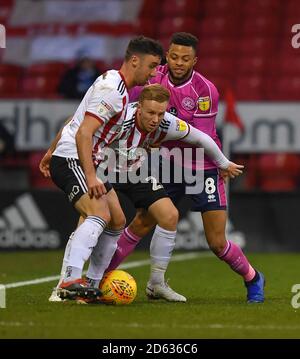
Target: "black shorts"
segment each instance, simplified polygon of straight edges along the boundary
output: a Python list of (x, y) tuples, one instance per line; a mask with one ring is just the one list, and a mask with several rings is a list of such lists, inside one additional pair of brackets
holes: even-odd
[[(182, 198), (189, 198), (193, 201), (193, 206), (191, 207), (191, 211), (199, 212), (203, 213), (209, 211), (222, 210), (226, 210), (227, 206), (225, 181), (223, 179), (220, 175), (218, 169), (203, 169), (203, 189), (201, 193), (187, 194), (186, 191), (187, 187), (191, 186), (191, 183), (187, 183), (184, 178), (184, 174), (182, 174), (182, 178), (183, 178), (181, 183), (175, 183), (173, 176), (176, 166), (174, 162), (170, 162), (170, 181), (167, 183), (163, 181), (162, 182), (168, 195), (176, 206)], [(184, 171), (183, 166), (180, 170)], [(195, 176), (195, 172), (193, 172), (193, 176)]]
[(121, 193), (126, 195), (133, 203), (136, 208), (142, 208), (146, 209), (158, 200), (167, 197), (169, 197), (164, 188), (157, 180), (154, 176), (147, 177), (148, 181), (144, 183), (143, 182), (133, 183), (111, 183), (112, 187), (114, 188), (117, 193)]
[[(59, 157), (54, 155), (51, 159), (50, 166), (50, 171), (51, 177), (54, 183), (61, 189), (65, 192), (69, 200), (73, 205), (79, 200), (81, 196), (88, 192), (88, 190), (84, 173), (79, 161), (74, 158), (69, 158)], [(105, 185), (107, 192), (112, 189), (112, 187), (109, 182), (106, 182)]]

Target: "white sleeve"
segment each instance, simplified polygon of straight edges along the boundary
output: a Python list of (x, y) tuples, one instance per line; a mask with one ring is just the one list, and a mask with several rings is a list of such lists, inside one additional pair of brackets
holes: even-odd
[(117, 114), (122, 111), (123, 107), (123, 96), (114, 88), (109, 88), (107, 87), (103, 88), (96, 85), (91, 89), (91, 94), (88, 98), (88, 102), (86, 112), (87, 113), (97, 117), (101, 122), (106, 123), (113, 117)]
[(185, 137), (189, 132), (189, 125), (184, 121), (167, 112), (166, 112), (163, 119), (162, 124), (165, 127), (167, 127), (167, 133), (162, 142), (166, 141), (171, 140), (179, 140)]
[(219, 148), (213, 139), (208, 135), (192, 126), (188, 125), (189, 127), (189, 133), (181, 140), (192, 145), (199, 147), (203, 147), (206, 155), (208, 155), (216, 164), (219, 168), (223, 169), (227, 169), (229, 165), (229, 161)]

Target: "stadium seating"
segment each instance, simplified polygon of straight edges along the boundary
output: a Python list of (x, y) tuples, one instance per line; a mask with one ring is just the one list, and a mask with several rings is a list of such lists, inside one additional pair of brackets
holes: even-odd
[(0, 73), (0, 97), (3, 98), (9, 98), (18, 96), (19, 92), (19, 86), (20, 82), (18, 77), (10, 74), (6, 75)]
[(266, 97), (268, 100), (287, 101), (300, 101), (300, 75), (297, 76), (295, 75), (286, 76), (288, 75), (282, 75), (277, 77), (275, 82), (271, 77), (267, 80), (266, 87)]
[[(231, 85), (238, 93), (240, 99), (249, 100), (298, 100), (300, 70), (299, 51), (291, 46), (292, 35), (291, 31), (292, 25), (299, 23), (300, 9), (298, 0), (244, 0), (203, 0), (199, 1), (189, 0), (143, 0), (137, 19), (133, 22), (115, 24), (101, 21), (71, 23), (67, 22), (48, 23), (44, 20), (40, 23), (36, 20), (27, 27), (26, 22), (16, 23), (15, 16), (13, 26), (9, 20), (16, 3), (12, 0), (1, 0), (0, 23), (10, 23), (8, 36), (13, 36), (16, 45), (19, 41), (32, 39), (40, 35), (51, 36), (62, 35), (75, 36), (79, 34), (90, 34), (118, 36), (122, 34), (141, 34), (160, 39), (165, 49), (168, 47), (170, 35), (174, 32), (185, 31), (193, 33), (199, 37), (198, 63), (196, 68), (222, 88)], [(33, 63), (24, 70), (21, 67), (18, 71), (13, 67), (8, 67), (3, 71), (0, 63), (0, 97), (37, 97), (56, 98), (58, 78), (73, 60), (67, 62)], [(108, 68), (119, 68), (121, 61), (118, 54), (115, 58), (107, 59), (97, 58), (97, 65), (101, 73)], [(278, 83), (273, 85), (274, 75), (278, 76)]]
[(40, 74), (42, 75), (32, 75), (28, 74), (23, 78), (22, 87), (22, 92), (24, 97), (43, 98), (53, 98), (58, 97), (57, 93), (57, 89), (60, 78), (59, 76), (46, 75)]
[(233, 75), (235, 68), (235, 61), (234, 57), (228, 56), (230, 57), (224, 57), (226, 56), (221, 57), (207, 56), (199, 56), (199, 60), (196, 66), (196, 70), (197, 68), (201, 74), (202, 73), (205, 74), (209, 79), (209, 76), (213, 76), (217, 75), (221, 76), (224, 74), (229, 77), (233, 76)]
[(250, 0), (244, 0), (243, 3), (243, 13), (248, 16), (250, 17), (263, 16), (267, 17), (274, 14), (278, 14), (281, 10), (281, 0), (254, 0), (256, 1)]
[(32, 75), (56, 75), (54, 74), (60, 75), (64, 72), (66, 68), (66, 64), (61, 62), (49, 62), (44, 63), (40, 63), (34, 64), (30, 66), (26, 69), (26, 73)]
[(239, 0), (215, 0), (213, 1), (209, 0), (205, 0), (203, 3), (203, 7), (201, 3), (200, 9), (200, 13), (202, 13), (206, 16), (221, 16), (234, 13), (236, 14), (240, 13), (242, 5), (242, 2)]
[(255, 75), (242, 75), (237, 78), (236, 77), (235, 88), (234, 86), (236, 96), (238, 100), (247, 101), (258, 101), (262, 99), (264, 94), (263, 91), (263, 79), (261, 76)]
[(296, 190), (298, 186), (299, 181), (300, 167), (300, 159), (299, 155), (295, 154), (281, 153), (271, 153), (269, 154), (263, 154), (259, 156), (258, 161), (257, 170), (258, 168), (258, 177), (260, 185), (259, 186), (261, 190), (270, 192), (271, 191), (289, 191)]
[(1, 0), (0, 13), (0, 24), (2, 24), (6, 25), (7, 23), (12, 10), (14, 2), (14, 0)]
[(205, 38), (206, 36), (225, 37), (234, 37), (239, 31), (239, 20), (236, 19), (232, 13), (227, 16), (213, 16), (204, 18), (200, 23), (197, 28), (199, 29), (197, 34), (200, 38)]
[(197, 28), (198, 24), (196, 20), (192, 17), (176, 17), (174, 18), (170, 17), (166, 17), (168, 18), (163, 18), (160, 22), (158, 28), (158, 36), (170, 36), (172, 33), (180, 31), (184, 31), (194, 33)]
[(189, 0), (178, 0), (170, 1), (166, 0), (168, 1), (163, 1), (162, 5), (160, 9), (161, 15), (163, 18), (168, 17), (174, 17), (179, 16), (188, 17), (192, 17), (196, 14), (197, 14), (200, 9), (201, 11), (201, 4), (199, 1)]
[(20, 83), (21, 75), (23, 70), (22, 67), (10, 64), (0, 64), (0, 97), (5, 98), (14, 97), (18, 96), (19, 92)]

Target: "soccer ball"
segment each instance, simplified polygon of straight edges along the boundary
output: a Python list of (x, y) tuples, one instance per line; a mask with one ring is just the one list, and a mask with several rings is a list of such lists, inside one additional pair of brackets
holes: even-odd
[(105, 275), (100, 283), (99, 288), (103, 294), (100, 299), (100, 301), (106, 304), (121, 305), (130, 304), (135, 299), (137, 292), (137, 287), (135, 279), (128, 273), (122, 270), (113, 270), (105, 274)]

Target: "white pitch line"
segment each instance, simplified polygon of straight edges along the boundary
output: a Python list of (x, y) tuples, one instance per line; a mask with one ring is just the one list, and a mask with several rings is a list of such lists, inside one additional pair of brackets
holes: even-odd
[[(4, 285), (6, 289), (26, 286), (33, 285), (54, 281), (56, 281), (60, 279), (60, 275), (56, 275), (54, 276), (50, 276), (36, 279), (32, 280), (12, 283), (4, 284)], [(200, 257), (209, 257), (213, 255), (209, 252), (193, 252), (189, 253), (176, 255), (173, 256), (171, 260), (172, 262), (177, 261), (181, 261), (188, 260)], [(120, 269), (126, 269), (139, 267), (150, 264), (150, 260), (148, 259), (146, 260), (135, 261), (127, 263), (126, 263), (120, 266)]]
[[(268, 325), (260, 324), (256, 325), (240, 324), (236, 323), (230, 324), (222, 324), (218, 323), (204, 324), (186, 324), (155, 323), (147, 324), (135, 322), (129, 323), (114, 323), (115, 326), (131, 328), (150, 329), (148, 328), (159, 329), (165, 329), (170, 328), (174, 329), (178, 328), (182, 329), (205, 330), (209, 330), (211, 329), (216, 331), (221, 330), (227, 329), (236, 330), (246, 330), (250, 331), (265, 330), (275, 331), (282, 330), (299, 331), (300, 325), (278, 325), (272, 324)], [(61, 327), (65, 325), (64, 323), (38, 323), (30, 321), (28, 322), (18, 322), (0, 321), (0, 327), (19, 327), (23, 326), (28, 327), (56, 327)], [(90, 328), (103, 328), (103, 324), (100, 322), (90, 322), (86, 324)]]

